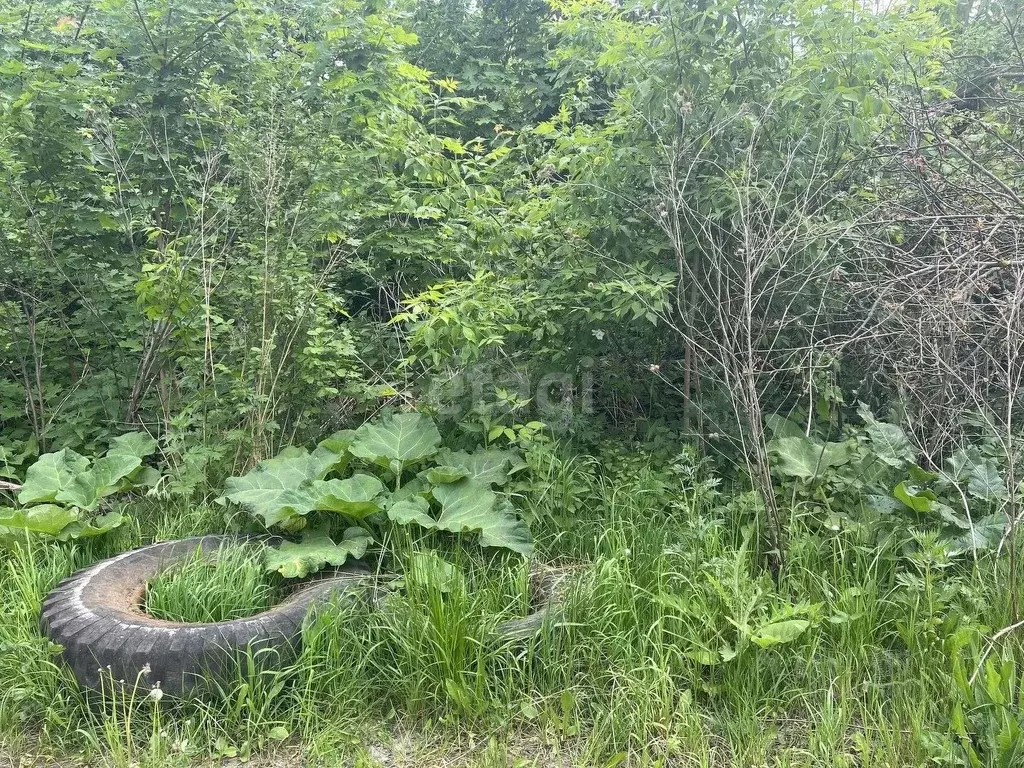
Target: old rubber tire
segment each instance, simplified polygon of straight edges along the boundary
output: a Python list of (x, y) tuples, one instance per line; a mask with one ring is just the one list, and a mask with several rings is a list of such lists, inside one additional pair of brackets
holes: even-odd
[(252, 536), (208, 536), (153, 544), (91, 565), (59, 583), (43, 602), (40, 622), (43, 634), (63, 648), (61, 654), (82, 686), (99, 691), (121, 684), (147, 692), (158, 683), (164, 692), (178, 696), (207, 682), (229, 683), (238, 676), (238, 662), (249, 651), (260, 667), (287, 663), (299, 651), (303, 621), (312, 606), (330, 599), (333, 595), (354, 590), (372, 574), (362, 563), (350, 563), (330, 577), (304, 582), (291, 595), (268, 611), (243, 619), (214, 623), (193, 624), (164, 621), (145, 614), (142, 607), (147, 584), (160, 572), (192, 555), (199, 548), (210, 554), (226, 543), (246, 541)]

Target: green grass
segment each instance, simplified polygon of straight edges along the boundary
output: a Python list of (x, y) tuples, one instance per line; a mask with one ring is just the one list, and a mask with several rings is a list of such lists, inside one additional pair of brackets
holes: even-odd
[[(460, 547), (436, 533), (403, 543), (386, 567), (405, 571), (405, 582), (378, 604), (346, 603), (318, 612), (306, 627), (298, 661), (273, 673), (243, 666), (235, 683), (201, 699), (153, 701), (142, 691), (97, 705), (88, 704), (37, 632), (39, 601), (57, 580), (83, 565), (145, 542), (217, 529), (218, 513), (146, 503), (133, 510), (135, 523), (109, 539), (78, 545), (20, 545), (0, 555), (0, 742), (13, 755), (30, 748), (115, 765), (185, 765), (214, 757), (276, 751), (285, 765), (428, 766), (729, 766), (901, 768), (920, 765), (966, 765), (969, 747), (984, 765), (1020, 765), (1015, 728), (1022, 720), (1018, 689), (1024, 664), (1018, 637), (1012, 632), (993, 648), (988, 666), (970, 683), (993, 631), (1012, 622), (1005, 560), (949, 561), (920, 535), (866, 543), (853, 532), (815, 531), (794, 515), (787, 567), (776, 582), (752, 551), (754, 508), (744, 495), (726, 499), (660, 472), (640, 472), (629, 478), (582, 471), (578, 462), (562, 469), (556, 460), (548, 469), (551, 486), (538, 489), (550, 505), (573, 504), (533, 520), (547, 564), (571, 572), (563, 621), (526, 642), (502, 642), (492, 632), (498, 623), (529, 611), (531, 566), (515, 556)], [(742, 629), (785, 620), (807, 621), (806, 629), (787, 642), (761, 647)], [(411, 567), (414, 553), (435, 553), (454, 569)]]
[(273, 605), (280, 591), (263, 565), (263, 546), (243, 545), (225, 545), (213, 554), (204, 554), (200, 548), (181, 563), (161, 573), (146, 586), (145, 610), (154, 617), (169, 621), (203, 623), (245, 618), (267, 610)]

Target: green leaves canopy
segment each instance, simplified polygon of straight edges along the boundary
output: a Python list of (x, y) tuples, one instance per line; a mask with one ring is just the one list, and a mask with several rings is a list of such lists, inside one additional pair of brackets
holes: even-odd
[(430, 503), (421, 496), (413, 496), (396, 501), (388, 509), (388, 518), (398, 524), (414, 523), (426, 529), (447, 531), (453, 533), (479, 533), (481, 546), (506, 548), (529, 557), (533, 549), (528, 527), (516, 517), (514, 509), (507, 499), (475, 481), (466, 478), (456, 482), (439, 485), (432, 490), (433, 497), (441, 506), (441, 514), (436, 520), (430, 515)]
[(323, 482), (323, 478), (332, 470), (346, 461), (345, 455), (321, 445), (312, 454), (300, 449), (285, 450), (277, 457), (263, 461), (246, 476), (227, 478), (223, 497), (246, 508), (253, 514), (261, 517), (267, 527), (279, 524), (296, 515), (304, 515), (316, 509), (331, 509), (342, 512), (343, 505), (354, 512), (366, 507), (382, 489), (381, 484), (373, 478), (363, 475), (344, 481)]
[(762, 648), (767, 648), (791, 642), (805, 632), (810, 626), (810, 621), (803, 619), (788, 619), (772, 622), (758, 627), (750, 636), (750, 641)]
[[(314, 512), (339, 514), (374, 531), (376, 526), (413, 524), (426, 529), (461, 534), (478, 534), (481, 546), (506, 548), (527, 556), (533, 551), (528, 530), (506, 497), (495, 492), (492, 487), (508, 483), (509, 473), (522, 465), (514, 452), (490, 450), (477, 453), (438, 451), (441, 437), (429, 417), (416, 413), (400, 414), (324, 440), (312, 454), (297, 446), (284, 449), (277, 457), (262, 462), (245, 476), (228, 478), (221, 500), (239, 504), (261, 519), (267, 527), (277, 525), (293, 531), (305, 526), (305, 516)], [(347, 468), (350, 456), (358, 456), (395, 474), (396, 490), (390, 496), (379, 478), (362, 472), (346, 478), (328, 477)], [(409, 464), (424, 462), (434, 457), (440, 465), (428, 466), (406, 484), (401, 484), (401, 470)], [(300, 566), (291, 560), (280, 567), (289, 574), (316, 570), (315, 558), (306, 558)], [(323, 539), (327, 532), (307, 534), (304, 544), (315, 541), (317, 551), (328, 546)], [(295, 554), (294, 546), (286, 546), (281, 552)], [(431, 498), (440, 508), (437, 514), (432, 511)], [(331, 550), (333, 559), (342, 558), (338, 550)]]
[(106, 455), (94, 462), (89, 470), (76, 476), (66, 488), (56, 493), (55, 501), (71, 504), (87, 510), (95, 509), (102, 497), (109, 496), (120, 489), (120, 481), (132, 474), (141, 464), (140, 457), (121, 454)]
[(142, 465), (142, 460), (156, 450), (156, 440), (143, 433), (128, 433), (114, 438), (106, 455), (93, 461), (68, 449), (42, 455), (28, 470), (17, 501), (24, 505), (45, 502), (57, 502), (71, 505), (87, 510), (94, 510), (102, 499), (130, 485), (129, 479), (135, 476)]
[(246, 507), (249, 511), (263, 519), (265, 525), (269, 527), (283, 522), (296, 515), (303, 516), (313, 511), (334, 511), (356, 518), (364, 517), (381, 509), (378, 499), (384, 488), (377, 478), (360, 473), (344, 480), (333, 479), (328, 481), (312, 478), (300, 479), (297, 486), (290, 483), (296, 479), (294, 465), (288, 466), (292, 459), (287, 459), (279, 464), (272, 464), (241, 478), (229, 478), (226, 488), (225, 498)]
[(99, 536), (121, 525), (125, 518), (117, 511), (98, 516), (91, 520), (82, 520), (80, 511), (53, 504), (43, 504), (25, 509), (11, 510), (0, 509), (0, 536), (16, 536), (18, 531), (52, 536), (62, 541)]
[(876, 420), (866, 404), (861, 403), (857, 412), (865, 422), (872, 449), (881, 461), (894, 468), (902, 468), (914, 463), (915, 457), (915, 452), (903, 429), (897, 425)]
[(102, 499), (132, 486), (134, 482), (149, 478), (142, 473), (146, 471), (159, 476), (156, 470), (142, 465), (142, 460), (156, 451), (156, 441), (144, 433), (128, 433), (114, 438), (107, 454), (93, 461), (69, 449), (44, 454), (27, 469), (25, 480), (17, 497), (19, 503), (28, 507), (23, 509), (0, 510), (0, 533), (9, 536), (18, 531), (47, 535), (63, 540), (100, 535), (120, 525), (124, 519), (121, 514), (113, 512), (88, 520), (82, 513), (96, 510)]
[(24, 505), (41, 502), (55, 502), (59, 494), (68, 491), (77, 476), (88, 470), (90, 460), (72, 451), (63, 449), (57, 452), (42, 455), (27, 471), (26, 478), (18, 495), (18, 502)]
[(462, 472), (464, 476), (485, 486), (494, 485), (504, 486), (508, 481), (509, 472), (520, 465), (517, 462), (518, 456), (507, 451), (495, 450), (487, 450), (470, 453), (463, 451), (453, 452), (447, 449), (442, 449), (438, 454), (437, 459), (439, 464), (456, 469)]
[(70, 524), (78, 520), (78, 512), (55, 504), (43, 504), (26, 509), (0, 509), (0, 528), (12, 528), (24, 530), (33, 533), (40, 533), (55, 537)]

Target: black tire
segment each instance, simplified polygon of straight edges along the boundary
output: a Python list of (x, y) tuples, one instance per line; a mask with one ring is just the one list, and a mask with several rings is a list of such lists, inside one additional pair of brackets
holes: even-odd
[(541, 571), (531, 575), (531, 587), (533, 611), (525, 617), (508, 620), (495, 627), (494, 636), (500, 642), (504, 643), (530, 640), (541, 633), (546, 624), (555, 628), (564, 621), (563, 591), (567, 583), (568, 570), (553, 569)]
[(237, 678), (240, 660), (248, 651), (260, 668), (275, 667), (293, 659), (300, 649), (302, 625), (310, 609), (340, 593), (357, 591), (373, 573), (362, 563), (349, 563), (326, 578), (307, 580), (284, 600), (267, 611), (248, 618), (207, 624), (174, 623), (149, 616), (142, 609), (147, 584), (160, 572), (192, 555), (199, 548), (210, 554), (226, 543), (246, 541), (254, 537), (236, 536), (208, 536), (153, 544), (100, 562), (78, 572), (56, 586), (43, 601), (40, 623), (43, 634), (63, 648), (61, 655), (83, 687), (100, 691), (123, 685), (144, 695), (159, 683), (162, 692), (179, 696), (210, 682), (228, 683)]

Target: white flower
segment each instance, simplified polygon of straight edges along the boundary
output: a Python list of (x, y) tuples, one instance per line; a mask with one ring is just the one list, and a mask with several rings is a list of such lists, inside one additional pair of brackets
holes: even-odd
[(163, 697), (163, 692), (160, 687), (160, 683), (158, 682), (155, 687), (151, 689), (148, 695), (148, 698), (155, 702), (159, 702)]
[(148, 662), (142, 667), (141, 673), (143, 676), (147, 676), (151, 674), (151, 667)]

